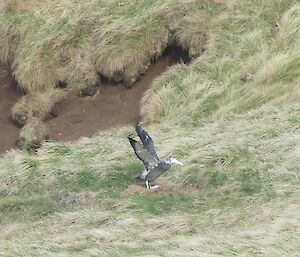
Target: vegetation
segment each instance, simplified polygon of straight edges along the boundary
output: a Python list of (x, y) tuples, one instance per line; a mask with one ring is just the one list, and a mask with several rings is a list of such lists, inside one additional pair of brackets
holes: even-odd
[[(75, 1), (47, 2), (26, 1), (31, 7), (14, 2), (5, 19), (1, 18), (0, 30), (12, 26), (21, 15), (28, 15), (27, 23), (43, 27), (46, 20), (58, 29), (75, 33), (69, 26), (85, 21), (95, 25), (88, 28), (96, 34), (107, 31), (101, 38), (112, 41), (112, 35), (121, 37), (107, 45), (102, 45), (97, 55), (102, 64), (96, 62), (95, 67), (111, 78), (118, 74), (106, 72), (116, 63), (122, 63), (122, 71), (129, 69), (128, 63), (138, 63), (124, 57), (144, 56), (145, 38), (158, 45), (161, 52), (165, 26), (153, 26), (157, 21), (174, 28), (177, 43), (189, 48), (191, 55), (197, 57), (190, 66), (178, 65), (156, 80), (143, 99), (142, 111), (144, 122), (151, 133), (162, 156), (172, 154), (185, 163), (182, 168), (174, 167), (158, 181), (160, 190), (146, 190), (130, 177), (141, 169), (141, 164), (134, 156), (126, 138), (133, 128), (125, 127), (100, 133), (92, 138), (83, 138), (77, 142), (61, 143), (44, 143), (35, 156), (13, 150), (0, 159), (0, 227), (0, 255), (7, 256), (244, 256), (296, 256), (300, 250), (300, 181), (299, 177), (300, 163), (300, 87), (300, 53), (298, 48), (300, 39), (300, 6), (297, 0), (215, 1), (171, 1), (157, 1), (105, 1), (89, 1), (85, 4), (79, 4)], [(19, 39), (8, 33), (10, 40), (20, 40), (17, 44), (7, 43), (0, 47), (1, 57), (6, 53), (13, 65), (16, 76), (20, 81), (26, 77), (34, 80), (39, 77), (25, 75), (43, 55), (29, 54), (24, 60), (19, 49), (28, 50), (23, 44), (31, 42), (45, 46), (45, 37), (25, 22), (18, 30), (27, 30)], [(70, 11), (79, 14), (79, 9), (82, 16), (70, 15), (68, 20), (58, 26), (57, 12), (66, 15)], [(156, 32), (154, 38), (142, 35), (127, 39), (135, 26), (140, 33)], [(92, 14), (97, 14), (102, 23), (106, 13), (110, 19), (99, 28)], [(71, 43), (86, 44), (90, 41), (85, 38), (73, 42), (74, 37), (67, 36)], [(30, 85), (43, 85), (43, 83), (29, 82), (22, 84), (27, 91)], [(76, 60), (78, 51), (72, 52), (70, 63)], [(61, 66), (54, 65), (48, 60), (49, 68), (54, 69)], [(203, 51), (204, 45), (206, 50), (199, 58), (195, 53)], [(22, 72), (18, 65), (28, 66)], [(65, 5), (65, 12), (57, 7)], [(60, 54), (58, 48), (51, 53)], [(8, 24), (8, 17), (14, 20)], [(120, 76), (125, 79), (125, 72)]]
[[(161, 1), (154, 0), (116, 1), (75, 1), (45, 0), (40, 2), (19, 0), (3, 0), (0, 10), (1, 15), (0, 22), (0, 61), (11, 63), (13, 73), (21, 88), (26, 93), (41, 91), (47, 91), (46, 95), (56, 87), (66, 86), (69, 92), (82, 96), (95, 94), (100, 74), (104, 77), (117, 82), (123, 81), (125, 85), (130, 86), (147, 70), (151, 61), (160, 57), (167, 46), (177, 43), (183, 47), (190, 50), (190, 55), (194, 57), (199, 55), (205, 43), (208, 26), (204, 21), (208, 19), (215, 10), (215, 6), (208, 0), (187, 0), (183, 3), (177, 0), (169, 0), (162, 4)], [(41, 121), (48, 115), (41, 102), (30, 94), (28, 98), (32, 105), (28, 108), (46, 112), (40, 114)], [(48, 98), (45, 102), (52, 102)]]

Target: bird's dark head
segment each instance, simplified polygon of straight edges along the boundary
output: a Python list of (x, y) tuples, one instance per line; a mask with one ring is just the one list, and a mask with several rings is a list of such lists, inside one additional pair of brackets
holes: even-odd
[(183, 163), (179, 161), (175, 158), (171, 156), (167, 158), (166, 158), (165, 162), (170, 165), (172, 164), (176, 164), (183, 165)]

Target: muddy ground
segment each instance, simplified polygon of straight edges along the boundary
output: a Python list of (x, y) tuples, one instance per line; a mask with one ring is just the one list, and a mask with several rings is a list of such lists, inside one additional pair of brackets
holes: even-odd
[[(58, 115), (45, 121), (50, 131), (50, 138), (57, 141), (68, 140), (74, 140), (83, 136), (89, 137), (101, 130), (133, 123), (140, 119), (140, 101), (145, 91), (151, 86), (151, 81), (168, 69), (168, 67), (182, 61), (188, 63), (187, 53), (178, 48), (169, 48), (159, 60), (151, 65), (147, 73), (138, 80), (132, 88), (128, 89), (121, 84), (101, 83), (99, 86), (99, 91), (95, 96), (82, 98), (70, 95), (64, 100), (55, 106), (55, 113)], [(0, 64), (0, 154), (10, 149), (15, 147), (15, 142), (18, 136), (20, 128), (18, 128), (12, 123), (10, 110), (20, 97), (17, 88), (17, 84), (13, 79), (8, 65)]]
[(11, 114), (10, 110), (20, 97), (17, 91), (17, 84), (10, 75), (10, 71), (8, 65), (0, 65), (0, 154), (9, 149), (13, 147), (18, 136), (19, 132), (19, 128), (13, 125), (10, 118)]

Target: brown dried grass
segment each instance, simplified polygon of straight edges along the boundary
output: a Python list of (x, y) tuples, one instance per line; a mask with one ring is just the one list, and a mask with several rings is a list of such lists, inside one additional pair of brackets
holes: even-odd
[(22, 149), (30, 152), (35, 150), (40, 147), (41, 144), (44, 140), (49, 138), (49, 135), (48, 130), (46, 126), (39, 118), (35, 117), (30, 117), (27, 121), (26, 123), (21, 130), (16, 144)]
[[(86, 89), (94, 87), (97, 83), (98, 73), (115, 81), (122, 81), (127, 85), (132, 85), (147, 68), (151, 60), (160, 57), (167, 45), (177, 43), (185, 48), (191, 48), (192, 56), (195, 56), (201, 52), (205, 43), (209, 23), (202, 23), (203, 19), (208, 20), (213, 13), (205, 14), (207, 10), (213, 8), (214, 1), (197, 0), (187, 0), (182, 3), (174, 0), (169, 0), (163, 3), (157, 0), (150, 3), (137, 1), (129, 1), (120, 5), (119, 1), (103, 2), (88, 1), (84, 3), (75, 1), (57, 1), (44, 1), (39, 5), (35, 5), (35, 1), (4, 1), (4, 6), (1, 10), (4, 14), (0, 21), (0, 60), (11, 62), (13, 72), (21, 87), (28, 91), (34, 91), (53, 87), (58, 83), (62, 81), (67, 83), (67, 87), (75, 94), (82, 95)], [(4, 10), (13, 9), (13, 14)], [(199, 11), (200, 15), (195, 15)]]
[(14, 106), (12, 109), (12, 117), (14, 121), (23, 126), (27, 121), (34, 117), (42, 121), (46, 119), (50, 114), (55, 104), (60, 101), (66, 96), (66, 92), (60, 89), (53, 90), (49, 90), (40, 92), (33, 92), (23, 96)]

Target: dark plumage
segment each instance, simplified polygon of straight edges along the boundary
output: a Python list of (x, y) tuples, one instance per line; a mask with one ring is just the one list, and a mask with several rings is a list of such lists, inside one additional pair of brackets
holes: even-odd
[(156, 188), (159, 186), (152, 186), (148, 183), (155, 180), (162, 174), (171, 168), (171, 166), (173, 163), (182, 165), (183, 164), (172, 157), (169, 157), (164, 160), (160, 160), (155, 150), (154, 143), (147, 131), (143, 129), (139, 123), (135, 127), (135, 129), (142, 142), (143, 146), (138, 142), (130, 136), (128, 138), (132, 147), (133, 147), (135, 153), (138, 158), (144, 163), (145, 169), (133, 177), (139, 179), (146, 181), (147, 188)]

